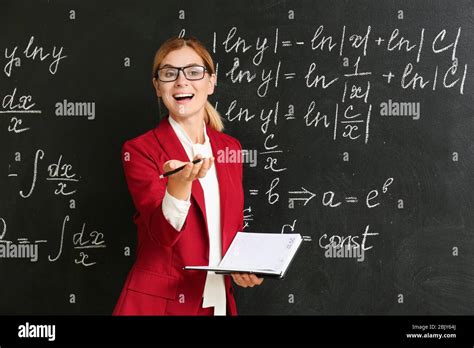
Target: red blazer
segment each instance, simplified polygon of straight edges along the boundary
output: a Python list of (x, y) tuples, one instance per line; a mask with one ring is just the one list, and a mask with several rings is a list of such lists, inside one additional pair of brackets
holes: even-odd
[[(187, 163), (190, 160), (166, 117), (156, 128), (126, 142), (122, 149), (122, 158), (127, 184), (137, 211), (132, 218), (137, 226), (138, 240), (136, 260), (129, 274), (112, 315), (196, 315), (201, 305), (206, 276), (206, 272), (182, 270), (185, 265), (208, 265), (209, 257), (209, 238), (207, 229), (206, 212), (203, 189), (198, 179), (192, 183), (191, 205), (185, 222), (180, 232), (176, 231), (165, 219), (162, 212), (162, 201), (166, 188), (167, 178), (159, 179), (164, 163), (173, 158)], [(218, 163), (218, 150), (242, 150), (239, 141), (230, 136), (207, 127), (207, 131), (214, 156), (220, 192), (222, 250), (223, 256), (237, 232), (243, 228), (243, 210), (244, 198), (242, 181), (243, 177), (242, 163)], [(225, 281), (228, 315), (236, 315), (237, 313), (230, 276), (225, 276)]]

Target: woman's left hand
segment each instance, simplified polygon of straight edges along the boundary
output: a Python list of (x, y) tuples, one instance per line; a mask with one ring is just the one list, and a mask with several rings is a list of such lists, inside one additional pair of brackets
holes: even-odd
[(235, 283), (240, 286), (245, 288), (248, 287), (252, 287), (256, 285), (261, 285), (264, 279), (262, 278), (258, 278), (255, 274), (245, 273), (231, 273), (231, 275)]

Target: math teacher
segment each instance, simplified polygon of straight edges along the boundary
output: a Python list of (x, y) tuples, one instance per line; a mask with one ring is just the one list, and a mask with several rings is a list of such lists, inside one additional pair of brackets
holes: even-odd
[[(182, 38), (174, 37), (164, 42), (155, 54), (152, 77), (157, 96), (165, 105), (169, 114), (159, 122), (156, 128), (124, 143), (122, 150), (122, 160), (127, 184), (136, 209), (133, 219), (137, 227), (137, 255), (114, 310), (113, 315), (238, 315), (231, 279), (239, 286), (250, 287), (261, 284), (263, 280), (252, 274), (234, 273), (230, 276), (209, 272), (182, 270), (185, 265), (204, 265), (217, 266), (238, 231), (243, 230), (243, 166), (241, 162), (221, 160), (220, 153), (241, 153), (242, 147), (238, 140), (222, 132), (224, 127), (221, 117), (207, 99), (213, 93), (216, 80), (214, 63), (207, 49), (196, 38)], [(171, 175), (159, 176), (182, 166), (186, 167)]]

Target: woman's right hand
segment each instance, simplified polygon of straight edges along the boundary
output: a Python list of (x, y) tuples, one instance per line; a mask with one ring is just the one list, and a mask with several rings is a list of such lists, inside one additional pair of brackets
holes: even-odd
[[(193, 181), (198, 178), (204, 178), (214, 163), (214, 157), (203, 159), (198, 163), (194, 164), (191, 162), (182, 162), (178, 160), (170, 160), (164, 163), (163, 168), (164, 172), (168, 172), (181, 166), (186, 165), (185, 168), (177, 173), (168, 176), (168, 182), (167, 189), (169, 194), (178, 199), (187, 200), (190, 195)], [(194, 157), (194, 159), (202, 158), (201, 154)]]

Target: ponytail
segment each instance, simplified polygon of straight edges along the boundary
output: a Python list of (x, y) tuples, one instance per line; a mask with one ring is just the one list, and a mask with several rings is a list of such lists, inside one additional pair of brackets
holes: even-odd
[(207, 124), (215, 130), (221, 132), (224, 130), (224, 125), (221, 117), (217, 110), (215, 109), (209, 101), (207, 101), (205, 107), (205, 123)]

